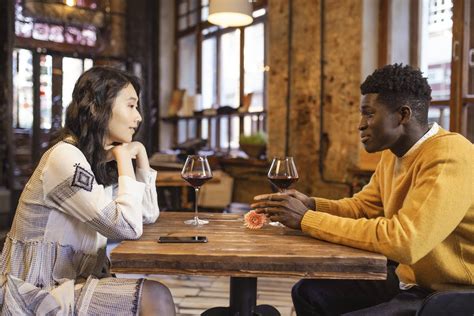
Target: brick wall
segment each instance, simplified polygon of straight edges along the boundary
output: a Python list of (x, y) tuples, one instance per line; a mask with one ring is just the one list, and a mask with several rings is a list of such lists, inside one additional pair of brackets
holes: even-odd
[[(268, 152), (270, 157), (285, 154), (286, 124), (287, 109), (286, 104), (287, 94), (290, 93), (289, 130), (289, 155), (294, 156), (297, 166), (300, 171), (300, 179), (296, 188), (308, 194), (335, 198), (349, 195), (349, 187), (335, 182), (350, 182), (351, 174), (349, 169), (356, 167), (359, 160), (359, 144), (358, 129), (361, 73), (362, 35), (362, 0), (333, 0), (324, 2), (324, 81), (321, 83), (321, 11), (320, 0), (292, 0), (291, 56), (288, 55), (290, 0), (273, 0), (268, 2), (268, 25), (269, 39), (268, 62), (270, 69), (268, 87), (268, 123), (269, 139)], [(323, 161), (324, 179), (332, 182), (324, 181), (319, 171), (320, 156)], [(324, 86), (323, 97), (323, 114), (321, 118), (321, 86)], [(287, 81), (290, 77), (291, 81), (288, 91)], [(320, 136), (322, 123), (324, 137)], [(291, 68), (288, 75), (289, 64)]]

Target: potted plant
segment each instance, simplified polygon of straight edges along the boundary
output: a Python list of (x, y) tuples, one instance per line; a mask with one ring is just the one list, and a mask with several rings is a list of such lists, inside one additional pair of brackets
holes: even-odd
[(239, 141), (240, 149), (246, 153), (250, 158), (258, 159), (265, 153), (267, 140), (266, 134), (260, 132), (255, 134), (249, 135), (240, 135)]

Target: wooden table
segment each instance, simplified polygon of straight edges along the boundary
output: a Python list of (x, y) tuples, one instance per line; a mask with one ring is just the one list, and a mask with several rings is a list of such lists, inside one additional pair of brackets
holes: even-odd
[[(230, 307), (210, 309), (207, 315), (222, 314), (224, 308), (229, 316), (237, 313), (241, 316), (245, 316), (266, 308), (271, 308), (267, 306), (256, 307), (256, 294), (257, 278), (266, 276), (337, 279), (356, 279), (381, 280), (386, 278), (386, 258), (382, 255), (348, 247), (324, 242), (305, 235), (301, 232), (284, 227), (276, 227), (268, 225), (258, 230), (251, 230), (244, 227), (242, 215), (228, 214), (202, 213), (200, 217), (210, 220), (210, 224), (198, 228), (183, 224), (183, 220), (193, 218), (193, 213), (183, 212), (163, 212), (156, 223), (144, 226), (144, 233), (139, 240), (122, 242), (111, 253), (112, 273), (165, 274), (181, 274), (223, 276), (230, 276)], [(197, 235), (207, 236), (209, 243), (158, 244), (157, 240), (159, 236), (194, 236)]]

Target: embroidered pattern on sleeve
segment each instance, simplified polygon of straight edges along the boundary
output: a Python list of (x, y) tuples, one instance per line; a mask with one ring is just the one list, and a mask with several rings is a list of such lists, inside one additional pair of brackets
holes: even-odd
[(69, 177), (60, 183), (52, 190), (48, 194), (48, 198), (52, 201), (58, 206), (61, 206), (62, 203), (70, 198), (75, 194), (81, 189), (91, 192), (93, 184), (94, 179), (94, 175), (89, 171), (83, 168), (79, 164), (75, 164), (75, 171), (74, 175)]
[(94, 175), (86, 169), (82, 168), (79, 164), (75, 164), (75, 171), (71, 186), (75, 186), (83, 189), (87, 191), (91, 192), (94, 180)]

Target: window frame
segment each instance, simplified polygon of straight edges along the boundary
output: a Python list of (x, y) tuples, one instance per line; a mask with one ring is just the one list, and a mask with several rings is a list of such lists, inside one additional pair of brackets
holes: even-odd
[[(202, 30), (218, 27), (206, 21), (202, 21), (194, 26), (189, 27), (183, 30), (178, 30), (178, 18), (184, 16), (190, 16), (189, 12), (179, 15), (179, 7), (180, 3), (185, 1), (188, 3), (194, 0), (182, 0), (176, 2), (175, 27), (175, 40), (176, 56), (180, 55), (179, 45), (178, 44), (180, 39), (194, 33), (196, 37), (196, 89), (195, 93), (202, 94), (202, 41), (212, 37), (216, 37), (216, 51), (217, 65), (219, 64), (220, 48), (220, 43), (222, 35), (235, 31), (236, 29), (240, 29), (240, 72), (239, 105), (241, 105), (244, 92), (244, 60), (245, 28), (256, 24), (263, 23), (264, 30), (264, 34), (267, 34), (267, 14), (254, 18), (252, 23), (244, 27), (236, 27), (219, 28), (202, 36)], [(173, 85), (175, 90), (179, 88), (179, 58), (175, 58), (174, 71), (174, 81)], [(220, 100), (220, 88), (219, 84), (220, 72), (219, 66), (217, 66), (216, 83), (215, 99)], [(202, 9), (205, 6), (199, 5), (199, 9), (196, 9), (191, 12), (197, 12), (198, 18), (200, 22)], [(267, 45), (264, 45), (264, 62), (266, 65), (267, 59)], [(254, 11), (265, 7), (263, 3), (259, 6), (254, 8)], [(264, 91), (267, 84), (266, 74), (264, 77)], [(264, 101), (263, 108), (266, 109), (266, 96), (264, 93)]]
[[(239, 77), (239, 95), (238, 108), (242, 107), (242, 101), (244, 97), (245, 85), (244, 53), (245, 39), (245, 28), (262, 23), (264, 32), (264, 65), (267, 65), (267, 51), (268, 53), (267, 36), (268, 29), (267, 22), (267, 12), (264, 14), (253, 19), (252, 23), (244, 27), (233, 27), (221, 28), (206, 21), (201, 21), (203, 8), (210, 4), (203, 5), (200, 0), (196, 9), (185, 13), (179, 13), (179, 7), (181, 3), (186, 2), (187, 9), (189, 9), (189, 2), (194, 0), (181, 0), (175, 2), (175, 32), (174, 45), (176, 52), (174, 63), (174, 76), (173, 89), (179, 89), (179, 61), (180, 51), (179, 40), (184, 37), (194, 34), (196, 42), (196, 63), (195, 94), (202, 94), (202, 44), (204, 40), (211, 38), (216, 38), (215, 53), (217, 66), (214, 80), (216, 84), (213, 88), (214, 98), (218, 107), (224, 106), (220, 102), (220, 95), (221, 91), (220, 80), (221, 75), (220, 58), (220, 47), (221, 39), (223, 35), (234, 31), (240, 28), (240, 39), (239, 58), (240, 62)], [(189, 18), (190, 14), (196, 12), (198, 24), (179, 30), (179, 18), (185, 16)], [(216, 144), (213, 147), (217, 149), (223, 148), (220, 143), (220, 139), (218, 129), (220, 129), (220, 124), (216, 123), (215, 135), (208, 135), (208, 145)], [(267, 71), (265, 71), (263, 81), (263, 110), (258, 115), (265, 115), (267, 98), (266, 92), (268, 76)], [(266, 9), (266, 1), (262, 1), (254, 4), (254, 12), (260, 9)], [(178, 138), (179, 126), (175, 126), (174, 138), (172, 143), (176, 144)], [(240, 117), (240, 134), (244, 133), (243, 117)], [(187, 139), (189, 135), (189, 128), (187, 122), (186, 127), (185, 138)], [(164, 121), (176, 122), (174, 124), (179, 125), (179, 118)], [(227, 139), (227, 151), (231, 150), (230, 139)], [(196, 125), (196, 133), (200, 136), (201, 127)], [(214, 28), (218, 28), (207, 33), (203, 35), (204, 30)], [(263, 126), (264, 132), (266, 128), (265, 121), (262, 124), (258, 123), (258, 126)], [(189, 116), (182, 120), (190, 121)], [(200, 126), (200, 121), (196, 123)], [(226, 135), (230, 135), (229, 130)], [(215, 138), (215, 142), (210, 140)]]
[[(468, 116), (467, 106), (471, 104), (474, 105), (474, 94), (469, 95), (467, 89), (469, 79), (468, 74), (469, 70), (468, 59), (469, 44), (468, 42), (470, 34), (474, 32), (474, 16), (470, 17), (471, 2), (464, 0), (452, 0), (453, 4), (453, 9), (452, 44), (453, 50), (451, 58), (451, 72), (450, 95), (449, 99), (432, 100), (429, 108), (437, 108), (442, 110), (448, 107), (450, 111), (449, 118), (449, 130), (460, 133), (474, 141), (473, 135), (469, 135), (467, 130), (471, 129), (474, 119)], [(390, 34), (392, 30), (391, 11), (391, 6), (392, 0), (380, 0), (379, 9), (379, 23), (378, 66), (380, 67), (390, 62), (391, 40)], [(412, 66), (419, 67), (420, 63), (420, 24), (421, 0), (411, 0), (409, 6), (409, 32), (410, 36), (407, 40), (409, 47), (409, 61)]]
[[(128, 66), (129, 61), (122, 57), (110, 56), (96, 53), (97, 44), (102, 40), (99, 33), (96, 42), (96, 46), (90, 46), (65, 42), (61, 43), (45, 40), (39, 40), (32, 37), (23, 37), (15, 34), (16, 11), (12, 10), (13, 27), (13, 37), (12, 52), (19, 49), (29, 50), (32, 54), (32, 62), (33, 72), (32, 76), (33, 84), (32, 88), (33, 100), (33, 122), (31, 127), (22, 128), (12, 120), (11, 128), (13, 135), (20, 134), (30, 135), (31, 139), (31, 155), (33, 164), (37, 163), (45, 150), (47, 145), (46, 140), (50, 139), (51, 135), (59, 128), (52, 125), (56, 115), (60, 114), (54, 111), (54, 107), (55, 103), (60, 102), (63, 113), (68, 105), (63, 103), (62, 92), (63, 79), (62, 68), (62, 61), (64, 57), (68, 57), (81, 59), (84, 68), (84, 59), (92, 59), (94, 64), (102, 64)], [(52, 80), (51, 121), (52, 123), (51, 128), (42, 128), (40, 124), (41, 120), (40, 81), (40, 64), (39, 60), (41, 55), (48, 55), (52, 57)], [(123, 16), (122, 14), (116, 13), (109, 13), (110, 15)], [(60, 96), (60, 100), (54, 100), (54, 96)], [(94, 10), (81, 8), (85, 10)], [(61, 121), (63, 114), (61, 113)]]

